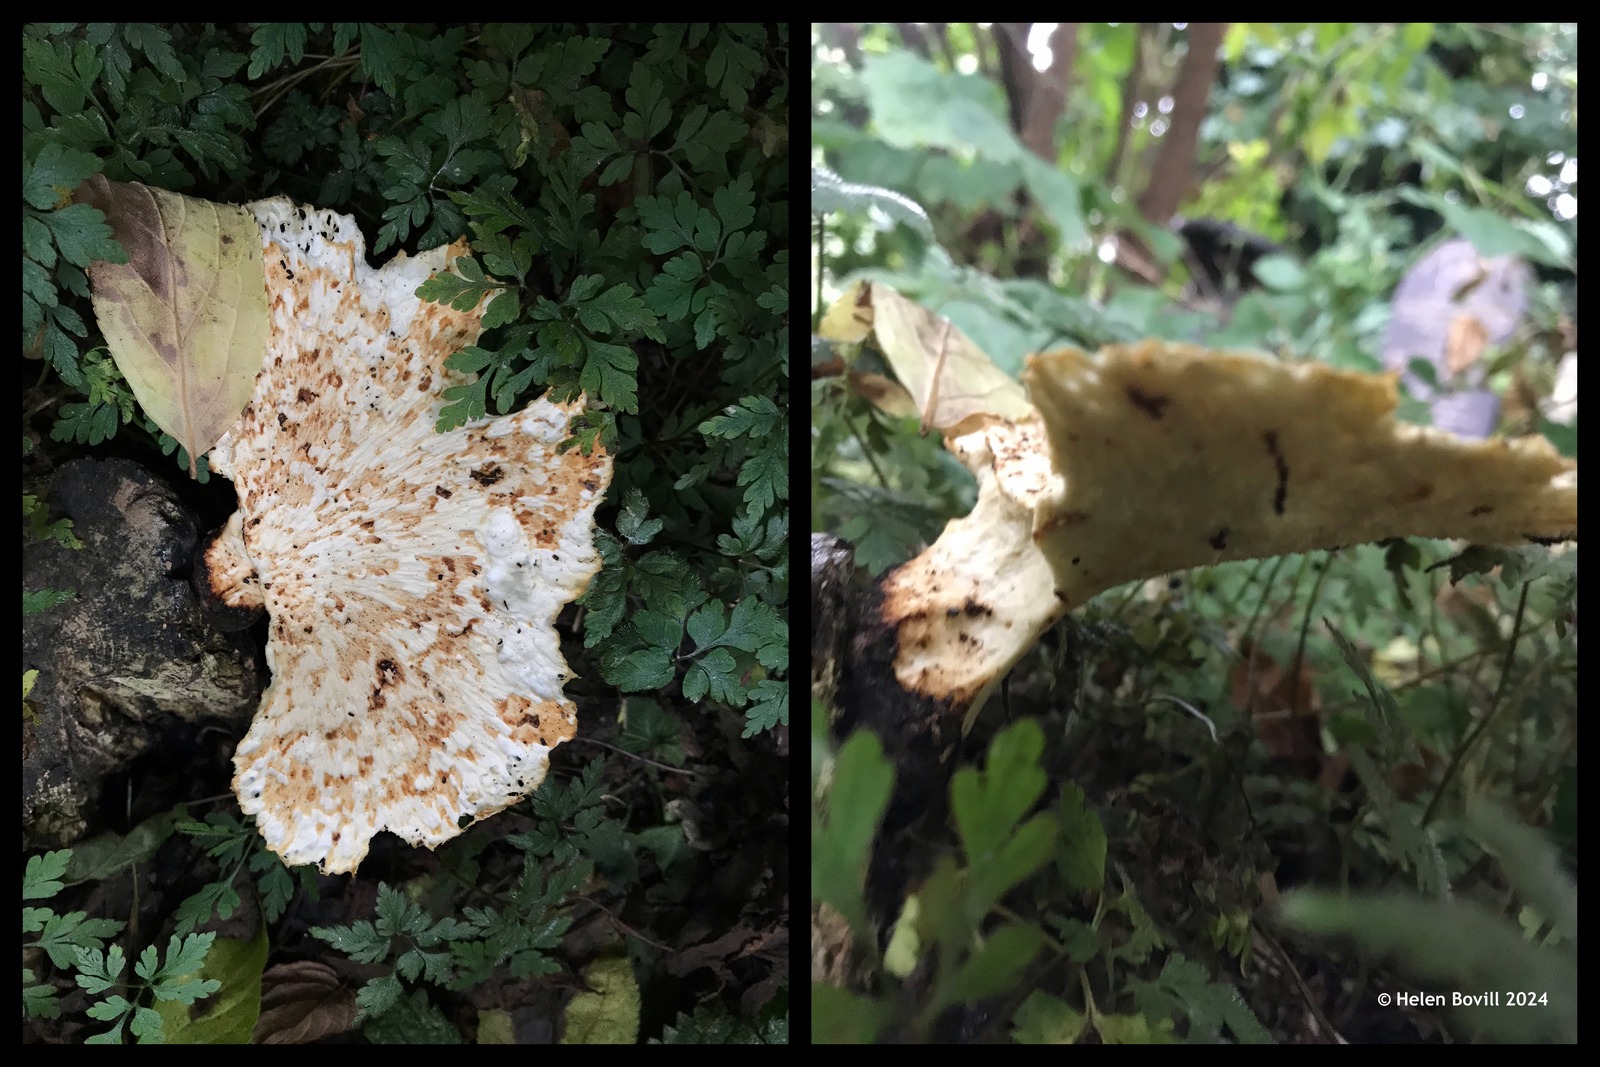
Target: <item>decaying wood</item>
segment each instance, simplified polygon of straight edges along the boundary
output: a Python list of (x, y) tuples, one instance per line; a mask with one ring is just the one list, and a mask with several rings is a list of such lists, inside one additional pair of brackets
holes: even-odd
[[(829, 709), (831, 736), (840, 743), (856, 729), (871, 729), (881, 740), (886, 757), (895, 768), (895, 783), (868, 869), (865, 894), (869, 915), (879, 932), (886, 932), (897, 912), (906, 886), (922, 872), (905, 868), (906, 852), (895, 845), (912, 824), (945, 807), (951, 758), (961, 735), (966, 703), (935, 699), (906, 690), (894, 673), (898, 642), (896, 626), (884, 618), (884, 585), (893, 579), (894, 571), (873, 583), (854, 565), (851, 547), (830, 535), (812, 534), (812, 696)], [(853, 971), (847, 960), (849, 931), (831, 916), (813, 911), (814, 971), (821, 955), (826, 970), (835, 976)]]

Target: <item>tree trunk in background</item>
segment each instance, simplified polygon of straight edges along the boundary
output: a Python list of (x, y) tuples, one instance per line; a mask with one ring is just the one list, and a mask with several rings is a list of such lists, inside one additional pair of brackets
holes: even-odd
[(1134, 110), (1138, 100), (1142, 79), (1145, 34), (1143, 26), (1135, 25), (1131, 63), (1122, 85), (1122, 110), (1113, 151), (1106, 170), (1106, 181), (1113, 186), (1119, 185), (1119, 174), (1134, 120)]
[(924, 59), (931, 61), (934, 58), (927, 38), (919, 27), (914, 23), (895, 23), (894, 25), (902, 40), (909, 48)]
[(992, 33), (999, 53), (1000, 80), (1007, 98), (1009, 123), (1020, 135), (1026, 116), (1026, 108), (1030, 97), (1033, 71), (1027, 49), (1027, 39), (1030, 23), (1001, 23), (994, 25)]
[(1077, 23), (1060, 23), (1051, 35), (1049, 45), (1054, 57), (1051, 67), (1043, 72), (1035, 71), (1020, 130), (1021, 138), (1033, 153), (1046, 162), (1054, 165), (1060, 155), (1054, 136), (1057, 124), (1065, 109), (1069, 85), (1076, 57), (1078, 28)]
[(1173, 91), (1174, 103), (1170, 128), (1162, 140), (1150, 181), (1139, 199), (1139, 209), (1144, 218), (1156, 225), (1165, 226), (1177, 210), (1191, 184), (1199, 124), (1205, 118), (1210, 88), (1217, 74), (1219, 49), (1228, 24), (1190, 24), (1188, 35), (1188, 49)]

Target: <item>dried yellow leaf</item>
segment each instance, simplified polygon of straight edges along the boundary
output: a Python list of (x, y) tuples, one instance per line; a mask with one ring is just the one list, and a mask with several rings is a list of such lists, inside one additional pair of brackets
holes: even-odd
[(258, 229), (245, 208), (207, 202), (134, 183), (113, 183), (98, 175), (81, 186), (76, 199), (101, 209), (129, 256), (127, 264), (96, 262), (90, 269), (92, 306), (115, 362), (147, 415), (188, 451), (192, 476), (198, 460), (235, 422), (249, 398), (266, 352), (268, 329), (266, 289)]

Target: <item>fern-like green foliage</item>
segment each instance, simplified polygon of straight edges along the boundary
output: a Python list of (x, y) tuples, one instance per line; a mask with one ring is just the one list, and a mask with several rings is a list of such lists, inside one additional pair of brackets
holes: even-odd
[[(93, 998), (87, 1012), (90, 1018), (113, 1026), (86, 1039), (89, 1044), (122, 1044), (125, 1026), (139, 1043), (159, 1043), (165, 1038), (162, 1017), (144, 998), (190, 1005), (217, 990), (218, 982), (190, 977), (200, 966), (213, 941), (214, 934), (172, 936), (163, 954), (153, 944), (143, 949), (134, 965), (132, 980), (122, 976), (128, 962), (120, 945), (106, 943), (122, 932), (125, 924), (110, 919), (89, 919), (83, 911), (59, 914), (46, 907), (23, 907), (24, 947), (41, 949), (55, 967), (74, 971), (77, 985)], [(23, 875), (23, 900), (49, 900), (63, 889), (73, 850), (61, 850), (30, 857)], [(61, 1009), (53, 987), (39, 982), (32, 968), (23, 968), (23, 1003), (25, 1016), (58, 1017)]]
[[(881, 744), (874, 734), (862, 730), (847, 740), (831, 763), (828, 799), (813, 808), (811, 841), (812, 899), (834, 907), (857, 933), (860, 940), (870, 941), (862, 890), (872, 840), (886, 808), (892, 788), (893, 770), (883, 754)], [(825, 713), (814, 707), (814, 718)]]
[[(1046, 864), (1057, 852), (1059, 833), (1055, 815), (1045, 812), (1023, 820), (1042, 794), (1047, 780), (1037, 760), (1044, 741), (1037, 724), (1026, 720), (996, 735), (984, 771), (968, 768), (958, 771), (951, 784), (952, 807), (966, 862), (947, 855), (908, 905), (892, 949), (908, 957), (895, 971), (909, 974), (914, 958), (931, 951), (937, 956), (936, 976), (915, 1025), (921, 1030), (951, 1004), (975, 1001), (1011, 988), (1047, 940), (1037, 924), (1008, 921), (989, 929), (984, 921), (1004, 894)], [(863, 730), (848, 739), (834, 762), (824, 815), (813, 814), (813, 899), (833, 905), (859, 933), (858, 942), (869, 947), (860, 885), (875, 828), (889, 797), (890, 775), (875, 736)], [(856, 1013), (861, 1005), (846, 1001), (817, 1011), (816, 1034), (836, 1037), (852, 1025), (834, 1013)]]
[[(50, 519), (47, 505), (32, 494), (23, 494), (24, 518), (24, 537), (31, 541), (52, 541), (66, 548), (80, 549), (84, 546), (73, 533), (71, 520), (66, 518)], [(75, 595), (73, 590), (57, 590), (48, 589), (23, 592), (23, 616), (34, 615), (64, 603)]]
[[(813, 1037), (820, 1041), (871, 1042), (891, 1028), (902, 1036), (927, 1037), (945, 1009), (1027, 989), (1034, 960), (1050, 956), (1072, 968), (1094, 967), (1097, 973), (1145, 965), (1168, 941), (1129, 888), (1113, 896), (1105, 887), (1107, 837), (1098, 816), (1085, 807), (1083, 790), (1067, 782), (1049, 810), (1035, 811), (1047, 791), (1043, 733), (1035, 720), (1022, 720), (996, 733), (983, 768), (961, 767), (950, 781), (951, 811), (960, 851), (941, 855), (932, 874), (906, 900), (880, 963), (893, 979), (913, 982), (918, 994), (876, 996), (813, 984)], [(1133, 1011), (1112, 1011), (1095, 1003), (1085, 980), (1081, 1005), (1039, 987), (1028, 992), (1013, 1014), (1011, 1036), (1019, 1043), (1073, 1043), (1091, 1032), (1105, 1043), (1236, 1040), (1267, 1043), (1271, 1037), (1235, 989), (1176, 952), (1171, 952), (1155, 980), (1130, 979), (1126, 986)], [(825, 764), (826, 795), (813, 815), (813, 899), (837, 910), (857, 932), (856, 949), (875, 959), (877, 940), (866, 927), (860, 887), (877, 824), (888, 798), (891, 772), (873, 735), (859, 731)], [(1004, 906), (1005, 899), (1023, 886), (1038, 886), (1041, 898), (1098, 900), (1093, 921), (1052, 909), (1035, 922)]]
[(522, 875), (509, 890), (465, 904), (460, 917), (435, 918), (419, 903), (387, 885), (380, 885), (374, 918), (338, 926), (312, 928), (312, 934), (357, 962), (388, 965), (390, 972), (363, 984), (357, 998), (361, 1019), (386, 1036), (395, 1026), (404, 1031), (429, 1019), (436, 1008), (428, 990), (466, 991), (501, 971), (518, 978), (555, 974), (561, 967), (552, 954), (573, 922), (567, 905), (598, 870), (614, 881), (637, 875), (631, 863), (635, 848), (654, 845), (645, 836), (628, 837), (619, 823), (602, 815), (601, 762), (595, 761), (565, 786), (548, 779), (533, 797), (534, 825), (530, 832), (512, 835), (508, 841), (525, 854)]
[(176, 822), (175, 829), (198, 844), (218, 865), (223, 875), (182, 901), (175, 912), (175, 928), (180, 933), (188, 933), (216, 918), (228, 920), (243, 903), (237, 887), (244, 875), (253, 875), (255, 894), (263, 919), (269, 923), (279, 920), (297, 887), (312, 900), (318, 899), (314, 867), (286, 868), (278, 856), (268, 850), (254, 826), (226, 812), (209, 812), (201, 822), (186, 820)]
[(48, 518), (48, 507), (36, 497), (30, 494), (23, 494), (24, 518), (27, 525), (26, 535), (35, 541), (52, 540), (66, 548), (81, 549), (82, 545), (72, 532), (72, 520), (63, 518), (52, 520)]
[(691, 1016), (680, 1012), (674, 1022), (667, 1025), (659, 1039), (651, 1039), (650, 1044), (788, 1044), (788, 1012), (767, 1011), (758, 1026), (751, 1026), (718, 1004), (699, 1006)]
[[(143, 415), (103, 348), (88, 301), (87, 265), (123, 256), (100, 213), (72, 202), (72, 190), (95, 173), (231, 204), (278, 196), (355, 216), (374, 262), (466, 239), (471, 253), (421, 287), (421, 298), (485, 309), (483, 335), (448, 359), (465, 377), (447, 393), (435, 428), (452, 433), (471, 420), (517, 410), (541, 394), (589, 402), (566, 447), (609, 449), (616, 462), (610, 497), (598, 514), (603, 565), (578, 610), (584, 649), (570, 656), (579, 706), (609, 709), (607, 694), (628, 694), (623, 747), (678, 763), (688, 714), (733, 719), (748, 737), (788, 723), (788, 24), (421, 25), (315, 24), (31, 24), (23, 27), (23, 348), (43, 372), (24, 400), (32, 453), (47, 461), (116, 443), (188, 467), (189, 456)], [(368, 1038), (390, 1040), (459, 1039), (439, 1004), (492, 973), (548, 974), (576, 887), (600, 879), (620, 893), (659, 876), (651, 888), (673, 903), (692, 893), (681, 828), (667, 823), (631, 829), (602, 808), (597, 769), (562, 791), (549, 781), (533, 803), (534, 827), (510, 845), (527, 863), (515, 885), (470, 900), (470, 915), (427, 899), (424, 924), (384, 903), (390, 981), (366, 993)], [(183, 827), (211, 880), (162, 917), (185, 936), (256, 897), (269, 924), (313, 884), (258, 848), (247, 825), (215, 812)], [(470, 883), (484, 838), (447, 852)], [(28, 597), (25, 610), (58, 604), (61, 592)], [(411, 974), (415, 951), (448, 958)]]
[(1429, 983), (1425, 991), (1439, 994), (1470, 1032), (1508, 1042), (1576, 1042), (1578, 1032), (1576, 887), (1561, 868), (1556, 850), (1535, 831), (1513, 822), (1497, 808), (1477, 798), (1468, 807), (1467, 824), (1489, 853), (1496, 857), (1520, 909), (1517, 922), (1478, 904), (1457, 898), (1430, 898), (1405, 894), (1345, 895), (1309, 890), (1286, 895), (1280, 905), (1284, 919), (1308, 933), (1345, 936), (1370, 955), (1393, 958), (1406, 970)]
[(76, 592), (72, 590), (47, 590), (24, 592), (23, 597), (23, 612), (24, 616), (37, 614), (64, 603), (72, 598)]
[(163, 1043), (165, 1036), (162, 1016), (152, 1007), (140, 1004), (140, 991), (148, 991), (155, 1000), (190, 1005), (216, 991), (221, 984), (216, 980), (189, 977), (200, 967), (216, 936), (212, 933), (172, 936), (164, 953), (159, 953), (154, 945), (146, 946), (133, 967), (138, 982), (121, 978), (126, 962), (121, 947), (113, 944), (104, 954), (98, 949), (78, 950), (78, 984), (90, 995), (105, 993), (128, 982), (132, 996), (116, 992), (89, 1006), (89, 1018), (113, 1023), (112, 1029), (86, 1039), (89, 1044), (122, 1044), (124, 1024), (139, 1043)]
[[(90, 919), (85, 912), (58, 913), (47, 907), (23, 907), (24, 947), (41, 949), (55, 967), (65, 969), (76, 965), (79, 951), (103, 951), (107, 940), (118, 935), (126, 924), (108, 919)], [(22, 900), (50, 900), (65, 888), (61, 878), (65, 875), (72, 855), (71, 850), (60, 850), (29, 857), (23, 875)], [(25, 967), (23, 971), (24, 1014), (54, 1018), (59, 1015), (59, 1007), (53, 987), (39, 983), (33, 968)]]

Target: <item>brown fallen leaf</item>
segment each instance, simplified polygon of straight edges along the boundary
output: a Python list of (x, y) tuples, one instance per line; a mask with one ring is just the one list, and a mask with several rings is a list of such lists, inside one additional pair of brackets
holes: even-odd
[(261, 1011), (251, 1040), (257, 1044), (306, 1044), (348, 1032), (353, 1028), (356, 1010), (355, 992), (343, 982), (333, 968), (319, 961), (301, 960), (272, 966), (262, 975)]

